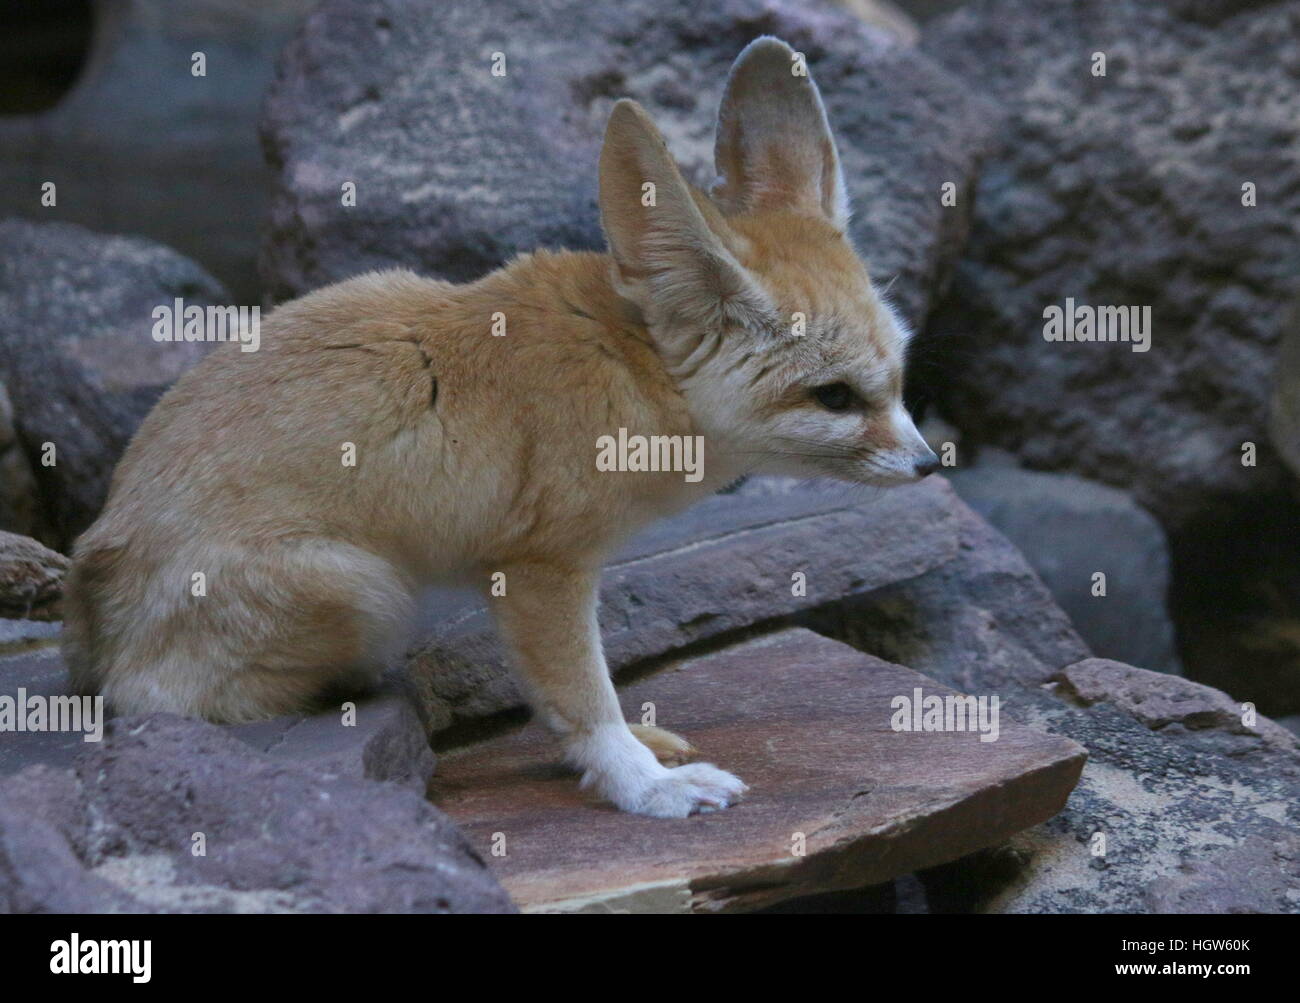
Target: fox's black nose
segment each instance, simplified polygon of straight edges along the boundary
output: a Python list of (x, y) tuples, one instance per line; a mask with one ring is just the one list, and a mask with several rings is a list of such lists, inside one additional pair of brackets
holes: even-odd
[(918, 478), (923, 478), (939, 470), (941, 465), (939, 458), (932, 451), (928, 456), (918, 461), (915, 466), (915, 471)]

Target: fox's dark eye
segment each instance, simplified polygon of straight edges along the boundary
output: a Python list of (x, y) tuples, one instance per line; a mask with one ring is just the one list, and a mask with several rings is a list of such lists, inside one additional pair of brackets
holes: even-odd
[(819, 404), (829, 410), (837, 412), (848, 410), (854, 403), (856, 399), (854, 392), (846, 383), (838, 382), (817, 387), (813, 389), (812, 394)]

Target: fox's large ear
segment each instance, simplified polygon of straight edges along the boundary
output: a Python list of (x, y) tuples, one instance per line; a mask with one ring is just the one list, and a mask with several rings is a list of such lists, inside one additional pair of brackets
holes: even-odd
[[(607, 126), (599, 167), (599, 200), (603, 227), (615, 265), (615, 277), (620, 293), (643, 308), (648, 317), (689, 322), (702, 335), (702, 328), (735, 325), (753, 326), (773, 313), (769, 299), (732, 252), (738, 240), (706, 197), (697, 200), (682, 177), (662, 137), (645, 111), (634, 101), (623, 99), (614, 104)], [(680, 351), (689, 351), (689, 346), (675, 346)]]
[(851, 216), (837, 150), (819, 92), (801, 59), (785, 42), (767, 35), (749, 44), (733, 63), (720, 106), (715, 143), (715, 165), (720, 178), (711, 194), (727, 214), (761, 209), (792, 208), (822, 214), (843, 232)]

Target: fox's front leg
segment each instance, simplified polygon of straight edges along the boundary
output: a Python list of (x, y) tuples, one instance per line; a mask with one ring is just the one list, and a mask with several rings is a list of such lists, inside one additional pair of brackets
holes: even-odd
[(747, 788), (739, 779), (705, 762), (670, 768), (661, 765), (648, 747), (636, 738), (624, 720), (603, 656), (596, 614), (598, 571), (531, 562), (505, 568), (505, 595), (493, 597), (490, 602), (537, 710), (565, 742), (566, 759), (583, 773), (582, 782), (623, 810), (660, 817), (684, 817), (695, 812), (723, 808), (738, 799)]

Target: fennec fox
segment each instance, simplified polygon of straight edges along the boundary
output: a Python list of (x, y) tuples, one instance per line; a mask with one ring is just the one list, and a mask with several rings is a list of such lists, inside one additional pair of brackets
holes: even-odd
[[(362, 275), (282, 305), (263, 325), (260, 352), (222, 346), (180, 380), (142, 424), (116, 471), (105, 512), (78, 542), (68, 584), (66, 655), (82, 690), (102, 691), (119, 712), (171, 711), (230, 723), (296, 711), (327, 690), (367, 685), (401, 653), (415, 593), (430, 582), (505, 583), (489, 601), (536, 710), (558, 732), (585, 785), (624, 810), (669, 818), (727, 806), (746, 790), (741, 780), (709, 764), (663, 765), (686, 744), (669, 733), (626, 725), (603, 657), (595, 610), (601, 560), (633, 530), (751, 472), (815, 474), (882, 486), (913, 481), (938, 465), (899, 400), (906, 333), (875, 292), (845, 233), (849, 211), (837, 153), (817, 88), (784, 43), (768, 36), (746, 47), (730, 72), (716, 130), (717, 183), (708, 195), (685, 183), (660, 134), (639, 104), (623, 99), (612, 108), (599, 162), (599, 205), (610, 254), (536, 252), (465, 286), (430, 280), (402, 270)], [(626, 435), (703, 437), (704, 473), (597, 469), (599, 440)]]

